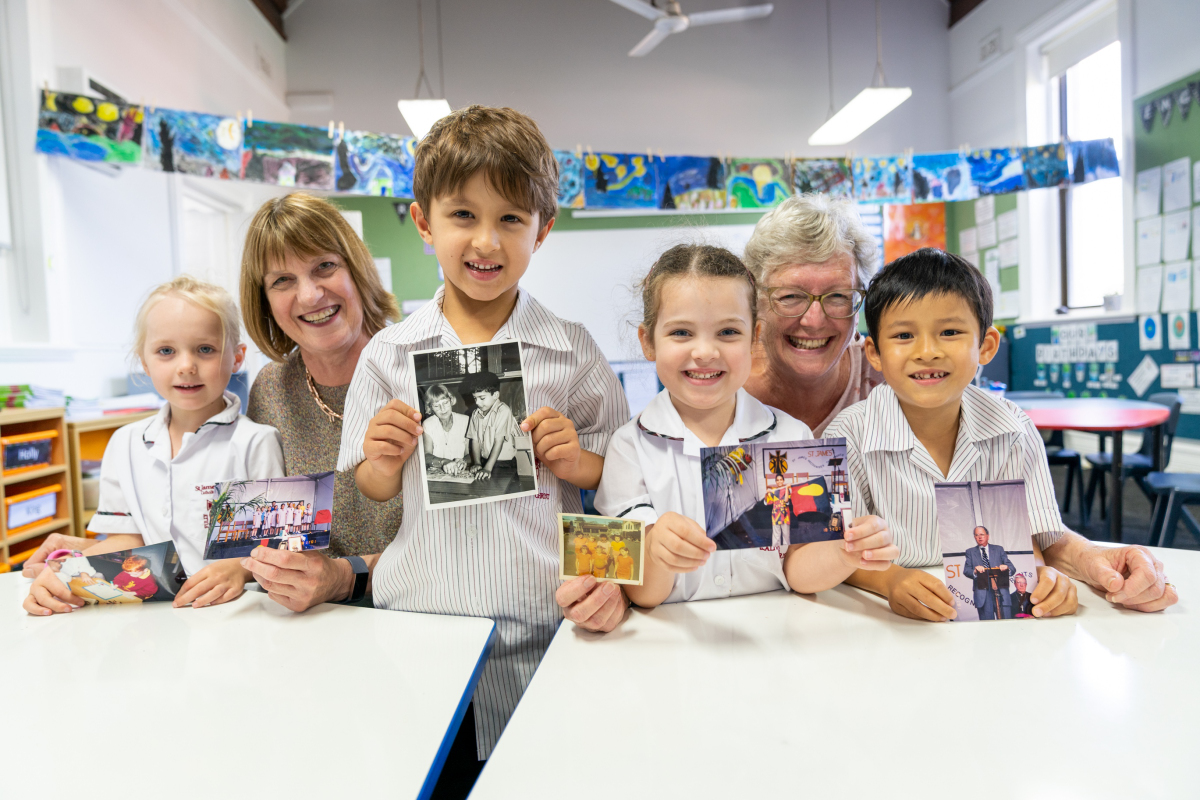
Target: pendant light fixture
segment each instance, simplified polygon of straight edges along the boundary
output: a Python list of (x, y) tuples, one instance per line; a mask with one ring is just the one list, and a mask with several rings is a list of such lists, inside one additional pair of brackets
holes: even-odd
[(830, 65), (830, 117), (808, 140), (809, 145), (838, 145), (850, 142), (885, 116), (911, 96), (912, 90), (908, 87), (898, 88), (888, 87), (882, 64), (882, 38), (880, 0), (876, 0), (877, 63), (874, 78), (871, 86), (863, 90), (840, 110), (833, 114), (832, 52), (833, 48), (831, 23), (828, 16), (831, 12), (831, 5), (827, 0), (827, 30)]
[[(398, 101), (398, 107), (414, 136), (418, 139), (423, 138), (438, 120), (450, 114), (452, 110), (445, 97), (444, 84), (444, 74), (441, 68), (442, 61), (440, 0), (437, 0), (436, 11), (439, 66), (439, 78), (441, 97), (435, 99), (431, 85), (426, 75), (424, 58), (422, 0), (417, 0), (417, 7), (419, 35), (419, 53), (420, 67), (413, 99), (403, 99)], [(429, 99), (420, 98), (422, 83), (428, 91)]]

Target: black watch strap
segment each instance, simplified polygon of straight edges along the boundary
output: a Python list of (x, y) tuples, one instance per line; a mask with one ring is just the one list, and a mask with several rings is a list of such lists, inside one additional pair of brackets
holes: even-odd
[(354, 585), (350, 596), (342, 603), (353, 603), (362, 600), (365, 595), (369, 577), (369, 568), (364, 559), (358, 556), (351, 556), (347, 557), (343, 557), (350, 565), (354, 574)]

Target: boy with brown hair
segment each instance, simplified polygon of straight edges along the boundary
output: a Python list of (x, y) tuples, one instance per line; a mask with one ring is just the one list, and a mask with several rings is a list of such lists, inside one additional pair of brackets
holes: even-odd
[[(377, 333), (363, 351), (346, 400), (339, 470), (353, 470), (359, 490), (369, 498), (384, 502), (403, 490), (405, 513), (395, 540), (367, 566), (375, 604), (378, 608), (489, 617), (496, 620), (499, 636), (474, 695), (473, 706), (475, 749), (479, 759), (487, 758), (554, 633), (562, 613), (557, 605), (559, 512), (582, 513), (580, 490), (598, 486), (609, 436), (630, 417), (623, 390), (599, 348), (581, 325), (559, 319), (518, 286), (532, 255), (550, 233), (557, 210), (558, 169), (552, 152), (533, 120), (510, 109), (470, 106), (439, 121), (417, 147), (411, 215), (421, 238), (434, 249), (446, 279), (433, 300), (404, 321)], [(512, 340), (522, 342), (524, 387), (533, 412), (519, 426), (533, 437), (539, 494), (530, 497), (428, 511), (424, 506), (419, 463), (408, 463), (422, 432), (416, 384), (408, 362), (412, 351)], [(600, 586), (588, 575), (562, 585), (574, 592), (562, 602), (571, 618), (595, 629), (612, 629), (626, 606), (618, 587)]]

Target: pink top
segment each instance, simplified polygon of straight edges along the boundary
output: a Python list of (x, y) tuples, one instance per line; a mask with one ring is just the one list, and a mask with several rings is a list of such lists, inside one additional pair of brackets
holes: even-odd
[(828, 425), (847, 407), (861, 401), (865, 400), (873, 389), (884, 382), (882, 374), (874, 369), (864, 355), (865, 337), (856, 333), (854, 338), (847, 347), (846, 353), (850, 358), (850, 377), (844, 392), (830, 413), (813, 430), (814, 436), (820, 438)]

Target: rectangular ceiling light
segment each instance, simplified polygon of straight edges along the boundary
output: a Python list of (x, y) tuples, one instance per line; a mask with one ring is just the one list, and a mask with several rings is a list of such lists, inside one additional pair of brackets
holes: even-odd
[(446, 99), (413, 99), (398, 101), (398, 107), (416, 139), (422, 139), (437, 121), (451, 113), (452, 109)]
[(850, 142), (910, 97), (912, 93), (911, 88), (882, 88), (870, 87), (863, 90), (817, 130), (808, 140), (808, 145), (838, 145)]

